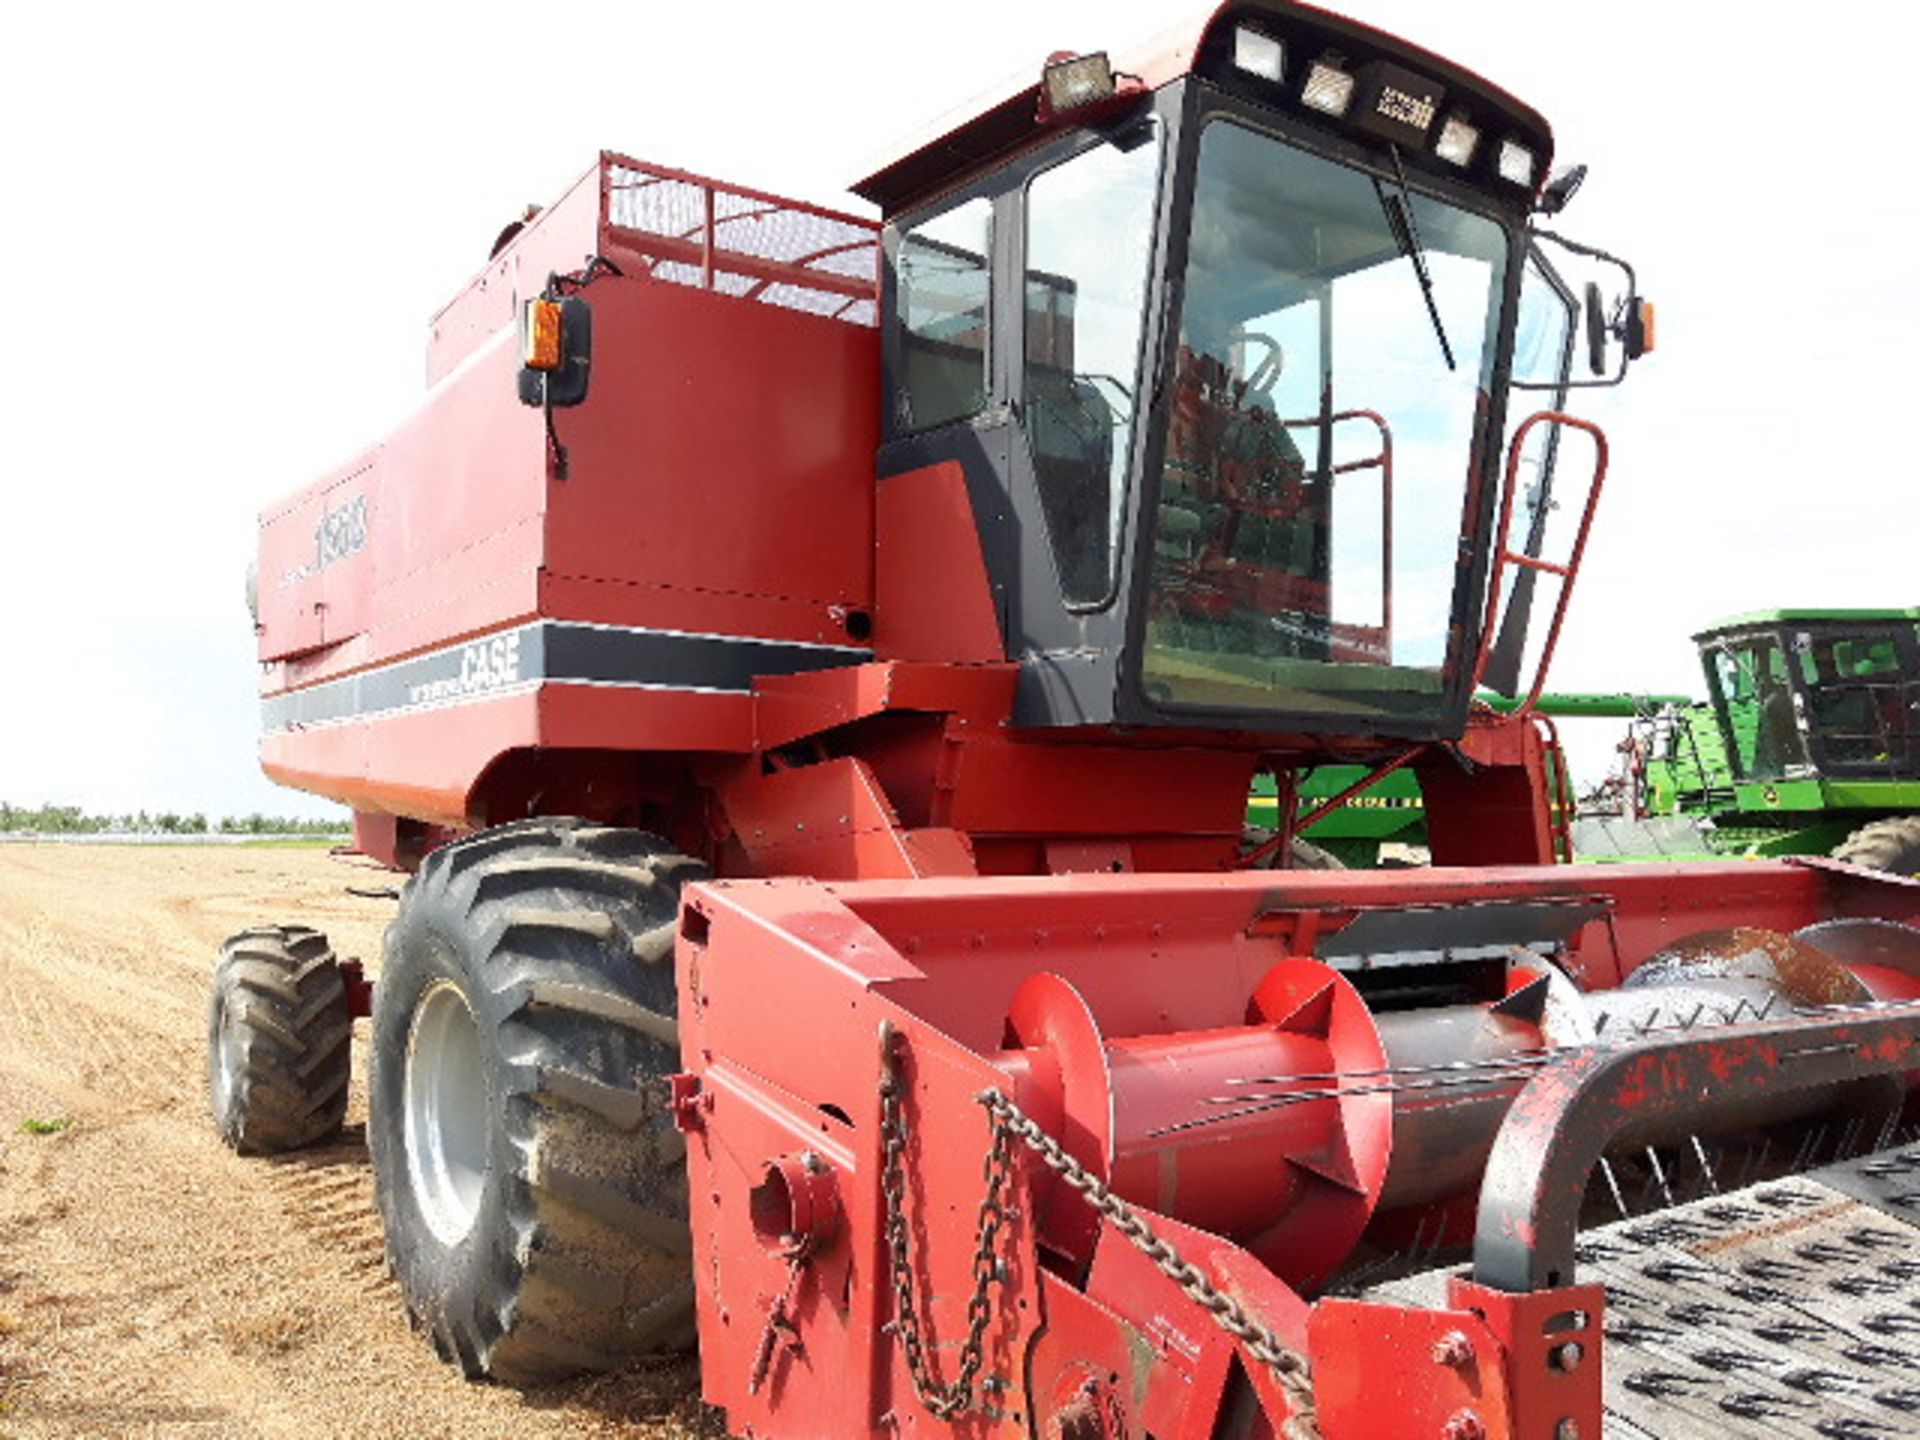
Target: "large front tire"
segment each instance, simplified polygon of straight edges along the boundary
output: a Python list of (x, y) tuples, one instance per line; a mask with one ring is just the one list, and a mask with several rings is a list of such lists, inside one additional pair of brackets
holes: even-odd
[(707, 872), (653, 836), (571, 820), (528, 820), (484, 832), (432, 853), (408, 886), (388, 935), (373, 1019), (369, 1139), (389, 1258), (413, 1322), (466, 1374), (526, 1386), (615, 1366), (640, 1353), (685, 1348), (694, 1332), (683, 1141), (672, 1125), (664, 1078), (678, 1068), (673, 945), (680, 887)]

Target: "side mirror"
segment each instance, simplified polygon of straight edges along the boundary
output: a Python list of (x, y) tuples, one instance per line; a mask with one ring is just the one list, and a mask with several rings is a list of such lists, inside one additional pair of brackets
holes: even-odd
[(1601, 288), (1590, 282), (1585, 288), (1584, 309), (1586, 346), (1589, 368), (1594, 376), (1605, 376), (1608, 342), (1616, 339), (1621, 345), (1626, 363), (1638, 360), (1655, 350), (1655, 308), (1652, 302), (1637, 295), (1630, 295), (1619, 305), (1615, 318), (1609, 318)]
[(544, 296), (527, 301), (522, 311), (521, 328), (523, 364), (517, 379), (518, 397), (524, 405), (550, 409), (577, 406), (588, 396), (592, 343), (592, 313), (586, 301), (576, 295), (556, 299)]
[(1584, 327), (1589, 372), (1597, 378), (1607, 373), (1607, 345), (1609, 326), (1605, 311), (1605, 302), (1601, 288), (1597, 283), (1588, 282), (1584, 289)]
[[(1616, 257), (1548, 230), (1529, 229), (1532, 246), (1529, 260), (1564, 307), (1566, 340), (1560, 376), (1552, 380), (1511, 379), (1512, 389), (1557, 392), (1573, 389), (1610, 387), (1622, 383), (1632, 362), (1654, 351), (1654, 306), (1640, 295), (1633, 266)], [(1575, 257), (1578, 263), (1590, 262), (1615, 269), (1624, 281), (1624, 298), (1608, 299), (1621, 292), (1592, 279), (1583, 285), (1562, 276), (1557, 266), (1548, 259), (1543, 246), (1553, 246)], [(1574, 379), (1574, 357), (1583, 338), (1590, 378)], [(1610, 372), (1609, 361), (1618, 361)]]

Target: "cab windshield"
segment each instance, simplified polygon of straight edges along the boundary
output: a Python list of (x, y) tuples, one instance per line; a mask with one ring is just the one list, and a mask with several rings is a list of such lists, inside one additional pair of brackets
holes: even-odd
[[(1409, 235), (1397, 238), (1391, 210), (1401, 203), (1398, 184), (1318, 157), (1227, 119), (1216, 119), (1202, 132), (1153, 542), (1142, 678), (1148, 698), (1164, 708), (1300, 712), (1411, 719), (1438, 715), (1462, 561), (1468, 482), (1486, 409), (1509, 253), (1508, 233), (1495, 221), (1414, 191)], [(1411, 249), (1422, 251), (1436, 313), (1430, 317)]]

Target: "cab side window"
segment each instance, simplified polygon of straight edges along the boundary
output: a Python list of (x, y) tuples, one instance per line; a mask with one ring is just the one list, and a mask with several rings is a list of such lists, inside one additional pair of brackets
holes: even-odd
[(1027, 190), (1024, 363), (1026, 436), (1064, 595), (1070, 605), (1098, 605), (1111, 594), (1136, 407), (1135, 387), (1159, 162), (1156, 130), (1147, 126), (1120, 143), (1104, 143), (1034, 177)]
[(917, 432), (969, 417), (986, 408), (989, 394), (988, 358), (992, 205), (986, 198), (976, 198), (903, 231), (896, 257), (896, 312), (900, 326), (896, 422), (900, 433)]

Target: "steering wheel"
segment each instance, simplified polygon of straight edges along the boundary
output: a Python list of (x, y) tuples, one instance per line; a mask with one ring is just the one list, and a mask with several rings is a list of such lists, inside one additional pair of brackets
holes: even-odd
[(1269, 398), (1284, 369), (1285, 359), (1283, 348), (1277, 340), (1267, 334), (1244, 328), (1237, 328), (1228, 335), (1229, 343), (1242, 346), (1251, 345), (1262, 347), (1265, 353), (1249, 372), (1244, 382), (1248, 392)]

